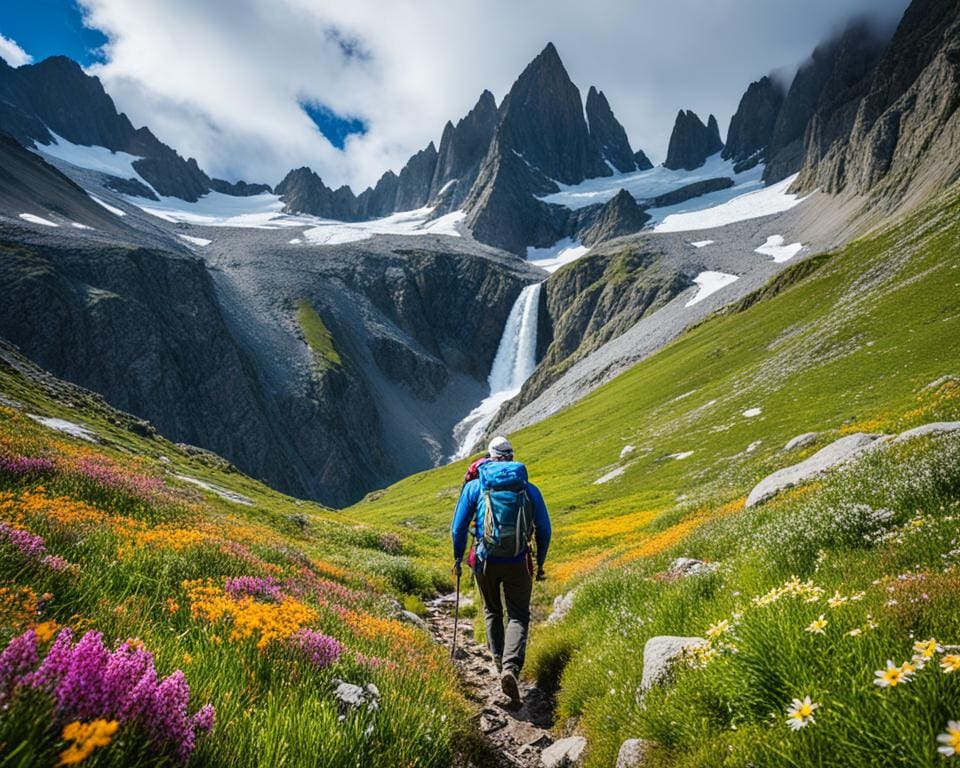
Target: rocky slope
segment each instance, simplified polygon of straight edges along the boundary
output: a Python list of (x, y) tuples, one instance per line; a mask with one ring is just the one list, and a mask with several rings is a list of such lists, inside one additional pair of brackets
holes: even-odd
[(622, 189), (601, 208), (589, 225), (578, 233), (578, 239), (583, 245), (592, 246), (604, 241), (638, 232), (651, 217), (639, 207), (634, 197)]
[(690, 110), (679, 110), (670, 138), (664, 167), (676, 170), (681, 169), (692, 170), (702, 165), (706, 158), (721, 150), (724, 145), (720, 138), (718, 123), (711, 113), (705, 126), (698, 116)]

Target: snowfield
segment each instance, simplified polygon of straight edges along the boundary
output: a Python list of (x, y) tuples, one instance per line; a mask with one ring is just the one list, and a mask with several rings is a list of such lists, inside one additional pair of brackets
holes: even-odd
[(800, 252), (804, 246), (800, 243), (784, 244), (784, 237), (781, 235), (775, 235), (767, 237), (765, 244), (755, 249), (755, 253), (771, 256), (775, 262), (780, 263), (788, 261)]
[(718, 204), (714, 197), (743, 189), (738, 187), (702, 196), (669, 208), (651, 209), (655, 219), (661, 219), (652, 228), (658, 232), (678, 232), (711, 228), (783, 212), (795, 207), (805, 198), (786, 192), (796, 178), (796, 174), (774, 185), (749, 192), (739, 194)]
[(127, 215), (126, 212), (116, 207), (93, 195), (88, 193), (88, 195), (93, 201), (118, 217), (122, 217)]
[(317, 245), (338, 244), (366, 240), (378, 234), (397, 235), (423, 235), (428, 234), (461, 237), (459, 226), (466, 216), (465, 212), (459, 210), (431, 220), (432, 207), (425, 207), (420, 209), (392, 214), (387, 217), (368, 221), (348, 223), (330, 220), (317, 220), (317, 225), (303, 232), (303, 239), (309, 244)]
[(125, 179), (135, 179), (152, 189), (133, 167), (133, 163), (144, 158), (123, 152), (114, 152), (102, 146), (87, 146), (74, 144), (50, 131), (56, 143), (49, 145), (38, 145), (34, 151), (63, 161), (78, 167), (103, 173)]
[(197, 237), (181, 234), (179, 234), (178, 237), (189, 243), (202, 247), (209, 245), (213, 240)]
[(739, 279), (738, 276), (714, 271), (703, 271), (694, 278), (694, 282), (700, 287), (695, 296), (686, 303), (684, 307), (690, 307), (702, 301), (717, 291)]
[(527, 247), (527, 261), (541, 268), (550, 273), (556, 272), (559, 268), (580, 258), (588, 252), (590, 249), (571, 237), (559, 241), (552, 246), (541, 248)]

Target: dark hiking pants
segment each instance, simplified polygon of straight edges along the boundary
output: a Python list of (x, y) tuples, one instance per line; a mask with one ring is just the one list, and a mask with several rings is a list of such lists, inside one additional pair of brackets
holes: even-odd
[[(476, 581), (483, 600), (488, 645), (495, 658), (502, 659), (502, 667), (518, 674), (524, 662), (530, 616), (530, 604), (532, 588), (532, 579), (525, 561), (513, 564), (486, 564), (485, 568), (476, 574)], [(507, 623), (504, 628), (504, 602), (506, 607)]]

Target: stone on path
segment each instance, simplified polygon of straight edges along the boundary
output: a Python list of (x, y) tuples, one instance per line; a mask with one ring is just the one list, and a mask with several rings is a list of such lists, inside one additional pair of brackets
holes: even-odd
[(619, 751), (616, 764), (616, 768), (642, 768), (651, 747), (653, 743), (643, 739), (632, 738), (624, 741)]
[(541, 765), (545, 768), (563, 768), (576, 765), (582, 755), (587, 743), (585, 738), (576, 736), (561, 739), (555, 742), (541, 752)]

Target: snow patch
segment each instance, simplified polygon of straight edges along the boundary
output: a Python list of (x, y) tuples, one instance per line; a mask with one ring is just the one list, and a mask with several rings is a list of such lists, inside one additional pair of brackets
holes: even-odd
[(33, 414), (27, 414), (29, 418), (51, 429), (91, 442), (97, 442), (95, 434), (92, 430), (79, 424), (62, 419), (53, 417), (44, 417)]
[(714, 243), (716, 241), (708, 239), (709, 240), (695, 241), (690, 243), (693, 247), (698, 248), (702, 248), (706, 246)]
[[(670, 212), (653, 226), (656, 232), (676, 232), (706, 229), (783, 212), (796, 206), (806, 198), (786, 192), (798, 175), (795, 174), (780, 182), (768, 187), (744, 193), (742, 186), (736, 186), (724, 192), (735, 190), (740, 193), (722, 203), (706, 207), (702, 203), (709, 203), (713, 195), (705, 195), (674, 207), (653, 210), (658, 212), (657, 217), (664, 212), (683, 206), (687, 206), (686, 212)], [(698, 204), (699, 209), (690, 211), (688, 206), (692, 203)]]
[(563, 266), (580, 258), (589, 251), (589, 247), (583, 245), (578, 241), (569, 237), (559, 241), (552, 246), (541, 248), (527, 247), (527, 258), (528, 262), (550, 273), (555, 272)]
[(295, 245), (302, 244), (303, 240), (300, 238), (293, 238), (288, 241), (290, 245), (291, 244)]
[(466, 218), (465, 211), (456, 211), (434, 219), (430, 219), (433, 208), (425, 207), (417, 210), (396, 213), (384, 218), (369, 221), (350, 223), (320, 220), (316, 226), (303, 232), (303, 237), (309, 244), (320, 245), (328, 245), (361, 241), (368, 239), (378, 234), (397, 235), (440, 235), (460, 237), (459, 224)]
[(742, 413), (742, 417), (751, 418), (761, 415), (762, 409), (758, 407), (754, 407), (746, 410)]
[(126, 201), (152, 215), (172, 223), (187, 223), (198, 226), (211, 226), (272, 229), (282, 226), (298, 226), (316, 219), (286, 216), (282, 213), (283, 203), (278, 196), (268, 193), (243, 197), (227, 195), (219, 192), (209, 192), (193, 203), (174, 197), (161, 197), (159, 201), (152, 201), (139, 198), (125, 197)]
[(693, 281), (700, 287), (695, 296), (686, 303), (684, 307), (690, 307), (702, 301), (719, 290), (737, 280), (739, 276), (713, 271), (703, 271)]
[(772, 235), (767, 238), (765, 244), (755, 249), (755, 253), (771, 256), (776, 263), (782, 263), (789, 260), (802, 250), (803, 244), (799, 242), (790, 244), (784, 244), (784, 239), (782, 235)]
[(204, 247), (212, 243), (212, 240), (183, 234), (178, 234), (178, 237), (189, 243), (202, 247)]
[(58, 227), (58, 224), (48, 219), (29, 213), (20, 213), (18, 217), (30, 223), (52, 227)]
[(126, 212), (116, 207), (93, 195), (88, 195), (92, 200), (110, 212), (117, 216), (122, 217), (127, 215)]
[(123, 152), (115, 152), (103, 146), (87, 146), (74, 144), (51, 131), (54, 141), (52, 145), (38, 145), (36, 151), (78, 167), (126, 179), (136, 179), (152, 189), (134, 168), (133, 163), (144, 158)]
[(71, 227), (81, 230), (91, 230), (94, 228), (87, 225), (77, 222), (71, 222)]

